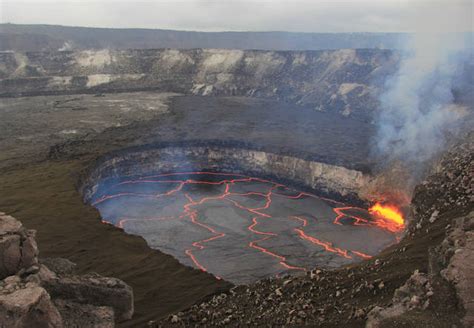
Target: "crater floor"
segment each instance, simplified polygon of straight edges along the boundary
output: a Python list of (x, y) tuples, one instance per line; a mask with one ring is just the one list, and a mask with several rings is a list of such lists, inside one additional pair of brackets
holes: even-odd
[(263, 179), (230, 173), (192, 172), (182, 172), (139, 177), (134, 179), (126, 178), (101, 184), (91, 203), (100, 210), (103, 220), (124, 229), (127, 233), (139, 235), (145, 238), (149, 246), (174, 256), (183, 264), (195, 267), (237, 284), (249, 283), (265, 277), (306, 270), (316, 267), (335, 267), (369, 258), (397, 241), (397, 232), (388, 230), (381, 222), (370, 217), (366, 210), (304, 192), (298, 191), (281, 184)]

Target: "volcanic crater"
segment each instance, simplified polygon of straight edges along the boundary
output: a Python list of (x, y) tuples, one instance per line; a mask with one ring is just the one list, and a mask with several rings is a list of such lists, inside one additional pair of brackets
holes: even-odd
[(171, 255), (184, 264), (212, 274), (235, 284), (250, 283), (263, 278), (307, 271), (315, 267), (333, 268), (370, 258), (399, 240), (404, 227), (402, 223), (370, 213), (357, 195), (370, 179), (358, 171), (295, 157), (242, 147), (238, 144), (225, 146), (197, 141), (190, 143), (151, 145), (121, 150), (107, 155), (90, 167), (80, 188), (85, 201), (100, 210), (103, 222), (117, 226), (130, 234), (142, 236), (150, 247)]
[[(42, 256), (71, 258), (82, 272), (92, 271), (122, 279), (133, 287), (136, 313), (132, 319), (122, 325), (136, 327), (184, 310), (218, 293), (233, 293), (232, 285), (261, 280), (256, 284), (241, 288), (252, 292), (241, 304), (254, 308), (256, 286), (273, 282), (261, 279), (310, 269), (344, 267), (336, 270), (324, 270), (328, 279), (310, 283), (315, 287), (308, 300), (316, 304), (311, 316), (324, 313), (333, 326), (347, 325), (356, 327), (365, 325), (365, 313), (374, 306), (390, 304), (394, 291), (416, 271), (428, 271), (428, 252), (443, 240), (448, 219), (438, 219), (433, 227), (426, 226), (433, 209), (430, 201), (423, 205), (423, 230), (412, 220), (409, 234), (405, 234), (403, 222), (384, 219), (376, 207), (370, 210), (362, 195), (374, 175), (369, 148), (376, 131), (372, 121), (377, 112), (377, 96), (385, 77), (394, 71), (399, 58), (398, 53), (377, 49), (291, 52), (212, 50), (187, 50), (72, 51), (44, 53), (2, 53), (1, 105), (0, 138), (0, 207), (4, 212), (13, 214), (28, 227), (36, 230)], [(281, 304), (296, 303), (291, 288)], [(437, 307), (449, 316), (453, 313), (451, 305)], [(286, 320), (290, 311), (285, 307), (279, 319)], [(346, 289), (356, 292), (337, 298)], [(358, 265), (344, 265), (374, 257)], [(267, 320), (261, 313), (251, 319)], [(443, 302), (452, 300), (437, 292)], [(434, 193), (425, 197), (443, 200)], [(274, 308), (264, 313), (274, 316)], [(309, 292), (305, 281), (303, 292)]]

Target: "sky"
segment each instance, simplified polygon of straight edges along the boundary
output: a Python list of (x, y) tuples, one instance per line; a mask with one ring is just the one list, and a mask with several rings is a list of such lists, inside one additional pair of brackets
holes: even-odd
[(35, 24), (51, 24), (75, 26), (140, 28), (152, 28), (209, 31), (282, 31), (305, 32), (414, 32), (425, 29), (438, 29), (442, 31), (474, 31), (473, 21), (474, 1), (470, 0), (328, 0), (173, 0), (64, 0), (60, 1), (42, 0), (0, 0), (0, 17), (2, 23)]

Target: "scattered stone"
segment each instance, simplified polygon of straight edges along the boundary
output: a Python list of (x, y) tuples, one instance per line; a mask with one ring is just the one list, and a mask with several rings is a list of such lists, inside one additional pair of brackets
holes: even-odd
[(276, 295), (281, 297), (283, 294), (281, 290), (281, 288), (277, 288), (275, 291), (275, 293)]
[(353, 317), (357, 319), (360, 319), (365, 317), (365, 313), (364, 309), (360, 308), (359, 308), (355, 310)]
[(437, 210), (435, 210), (430, 217), (429, 220), (430, 223), (434, 223), (436, 220), (439, 214), (439, 211)]
[(305, 318), (307, 317), (306, 313), (303, 311), (299, 311), (298, 314), (299, 317), (304, 319)]

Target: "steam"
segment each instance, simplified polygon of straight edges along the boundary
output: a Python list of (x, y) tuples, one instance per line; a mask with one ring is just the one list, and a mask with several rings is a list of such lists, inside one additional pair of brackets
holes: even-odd
[(74, 48), (72, 43), (68, 41), (67, 41), (63, 43), (62, 47), (57, 50), (60, 51), (70, 51), (74, 49), (72, 48)]
[(390, 162), (397, 161), (416, 164), (421, 163), (431, 158), (442, 149), (445, 142), (444, 134), (458, 118), (458, 114), (454, 111), (452, 105), (454, 98), (452, 92), (453, 83), (461, 68), (461, 56), (464, 45), (464, 33), (431, 33), (427, 32), (414, 35), (408, 42), (408, 49), (402, 56), (398, 71), (386, 81), (384, 91), (380, 97), (381, 109), (378, 119), (378, 128), (376, 142), (378, 153)]

